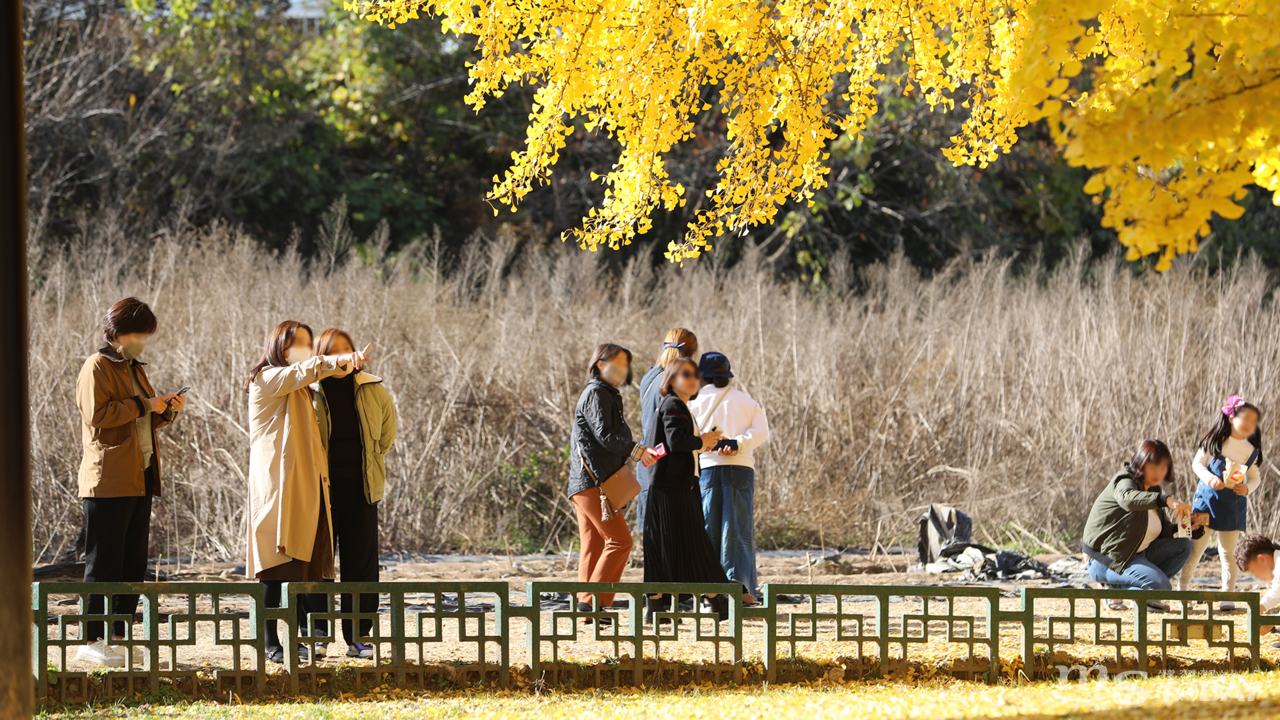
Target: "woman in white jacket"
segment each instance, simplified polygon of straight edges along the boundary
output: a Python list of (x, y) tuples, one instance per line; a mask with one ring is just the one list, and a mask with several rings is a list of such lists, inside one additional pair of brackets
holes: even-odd
[[(360, 369), (367, 360), (368, 350), (335, 356), (312, 356), (312, 331), (307, 325), (287, 320), (273, 329), (261, 360), (251, 369), (245, 388), (249, 396), (249, 430), (251, 445), (249, 468), (249, 531), (247, 575), (265, 583), (267, 607), (280, 607), (282, 583), (331, 580), (335, 578), (326, 456), (316, 418), (310, 385), (330, 376)], [(266, 627), (267, 658), (274, 662), (283, 662), (285, 652), (273, 620)], [(310, 600), (304, 597), (298, 610), (299, 623), (304, 627)]]
[(728, 386), (733, 375), (728, 358), (719, 352), (708, 352), (701, 357), (699, 371), (703, 387), (689, 406), (699, 433), (719, 429), (724, 437), (717, 449), (700, 455), (700, 478), (705, 526), (728, 578), (745, 586), (745, 602), (754, 603), (758, 594), (754, 534), (754, 462), (753, 451), (768, 440), (769, 430), (765, 412), (758, 403), (743, 391)]

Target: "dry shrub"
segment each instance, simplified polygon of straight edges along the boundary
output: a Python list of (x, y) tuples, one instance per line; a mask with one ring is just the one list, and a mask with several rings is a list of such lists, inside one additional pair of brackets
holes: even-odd
[[(330, 240), (325, 256), (310, 264), (295, 252), (270, 254), (237, 230), (178, 228), (142, 245), (101, 230), (67, 251), (45, 250), (33, 260), (31, 381), (35, 466), (35, 548), (42, 561), (69, 554), (82, 520), (74, 481), (81, 454), (73, 387), (82, 359), (100, 344), (99, 318), (111, 301), (133, 294), (150, 301), (162, 323), (145, 356), (159, 391), (194, 385), (183, 420), (161, 434), (166, 490), (153, 524), (153, 555), (237, 560), (244, 555), (247, 456), (245, 376), (271, 327), (285, 318), (349, 329), (359, 343), (371, 342), (400, 414), (400, 434), (389, 461), (389, 488), (381, 514), (385, 549), (553, 549), (571, 544), (576, 529), (563, 491), (571, 416), (592, 347), (608, 339), (632, 348), (642, 366), (654, 360), (664, 331), (679, 324), (696, 330), (702, 348), (729, 354), (741, 387), (762, 402), (769, 414), (773, 439), (757, 455), (757, 519), (763, 542), (888, 543), (910, 537), (920, 509), (931, 500), (956, 504), (974, 516), (980, 540), (1011, 521), (1058, 542), (1077, 537), (1093, 496), (1141, 438), (1162, 437), (1174, 449), (1180, 496), (1191, 495), (1193, 444), (1227, 394), (1239, 393), (1271, 410), (1280, 334), (1267, 274), (1254, 262), (1211, 276), (1187, 261), (1165, 275), (1136, 274), (1118, 261), (1068, 264), (1051, 273), (1014, 273), (1000, 262), (958, 263), (926, 280), (901, 259), (856, 275), (837, 257), (822, 291), (779, 281), (756, 254), (726, 268), (715, 255), (681, 269), (632, 260), (618, 274), (603, 271), (601, 256), (505, 230), (492, 239), (479, 237), (452, 261), (428, 240), (388, 256), (385, 231), (351, 250), (349, 240)], [(1253, 528), (1276, 531), (1274, 466), (1267, 460), (1262, 494), (1251, 499)], [(627, 391), (628, 412), (637, 431), (635, 387)], [(1275, 414), (1266, 413), (1263, 436), (1275, 438)]]

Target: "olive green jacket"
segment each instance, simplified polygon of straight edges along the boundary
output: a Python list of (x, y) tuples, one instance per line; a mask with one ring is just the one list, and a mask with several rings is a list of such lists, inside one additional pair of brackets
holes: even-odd
[[(386, 480), (385, 456), (391, 447), (397, 433), (397, 420), (392, 399), (381, 378), (359, 370), (354, 380), (363, 454), (364, 479), (366, 500), (371, 504), (383, 499)], [(322, 442), (327, 455), (332, 426), (323, 387), (319, 382), (311, 385), (314, 392), (313, 399)]]
[(1116, 572), (1122, 572), (1136, 553), (1144, 538), (1148, 527), (1148, 510), (1158, 510), (1162, 525), (1161, 537), (1171, 537), (1177, 532), (1177, 524), (1167, 506), (1168, 496), (1158, 488), (1148, 490), (1125, 469), (1118, 473), (1102, 491), (1093, 504), (1083, 533), (1083, 552)]

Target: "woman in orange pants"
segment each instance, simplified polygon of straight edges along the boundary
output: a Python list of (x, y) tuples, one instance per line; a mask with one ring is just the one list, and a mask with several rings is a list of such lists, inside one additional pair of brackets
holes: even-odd
[[(632, 382), (630, 350), (614, 344), (602, 344), (596, 348), (589, 365), (590, 381), (580, 396), (576, 407), (571, 442), (568, 494), (577, 515), (580, 537), (579, 580), (585, 582), (619, 582), (632, 548), (631, 532), (620, 512), (604, 512), (599, 485), (629, 462), (638, 461), (649, 464), (656, 460), (649, 449), (635, 442), (623, 414), (623, 401), (619, 388)], [(577, 608), (582, 612), (591, 612), (591, 593), (579, 593)], [(613, 594), (599, 594), (600, 607), (612, 605)]]

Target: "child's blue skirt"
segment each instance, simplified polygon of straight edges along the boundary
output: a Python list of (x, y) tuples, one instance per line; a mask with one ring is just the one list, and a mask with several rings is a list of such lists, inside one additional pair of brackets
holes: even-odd
[[(1203, 482), (1199, 482), (1193, 502), (1193, 513), (1208, 513), (1210, 517), (1208, 528), (1218, 531), (1245, 531), (1247, 522), (1248, 497), (1240, 495), (1230, 488), (1215, 490)], [(1208, 468), (1217, 478), (1222, 478), (1225, 471), (1225, 459), (1219, 455), (1210, 461)], [(1256, 447), (1247, 464), (1250, 468), (1255, 463), (1259, 453)]]

